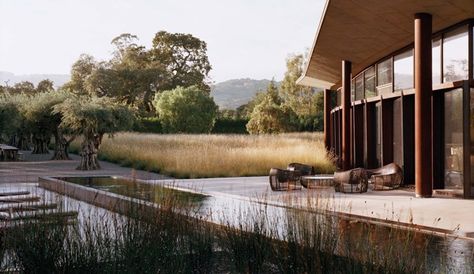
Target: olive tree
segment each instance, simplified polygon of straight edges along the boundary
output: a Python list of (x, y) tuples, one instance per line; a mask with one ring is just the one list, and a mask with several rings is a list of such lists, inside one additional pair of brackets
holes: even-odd
[(181, 87), (158, 94), (155, 99), (154, 103), (161, 123), (165, 132), (172, 133), (209, 133), (213, 128), (218, 112), (218, 107), (206, 91), (201, 90), (197, 85), (185, 88)]
[(34, 148), (32, 154), (46, 154), (50, 152), (48, 146), (52, 135), (55, 140), (55, 151), (52, 160), (69, 160), (68, 151), (69, 144), (74, 140), (75, 136), (73, 135), (68, 138), (65, 135), (65, 130), (60, 127), (62, 118), (62, 114), (54, 111), (55, 106), (62, 103), (68, 98), (72, 96), (71, 93), (64, 91), (52, 91), (38, 93), (31, 97), (28, 104), (24, 108), (25, 123), (30, 130), (32, 136)]
[(82, 136), (82, 141), (80, 154), (81, 158), (80, 164), (77, 169), (82, 170), (92, 170), (101, 169), (97, 157), (104, 134), (110, 134), (111, 136), (116, 132), (130, 129), (134, 121), (134, 116), (132, 112), (128, 107), (117, 104), (111, 99), (107, 97), (91, 97), (79, 96), (81, 97), (69, 98), (54, 107), (54, 113), (60, 113), (62, 118), (61, 128), (69, 130), (73, 134)]
[(21, 119), (22, 119), (18, 104), (15, 96), (5, 95), (1, 95), (0, 98), (0, 143), (8, 142), (11, 138), (21, 126)]

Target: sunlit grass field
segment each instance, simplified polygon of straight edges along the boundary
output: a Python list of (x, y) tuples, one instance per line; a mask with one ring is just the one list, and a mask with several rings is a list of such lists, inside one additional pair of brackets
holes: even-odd
[[(332, 173), (335, 168), (324, 147), (321, 133), (297, 133), (274, 135), (172, 135), (129, 133), (120, 133), (111, 138), (105, 137), (100, 150), (100, 159), (139, 169), (158, 172), (178, 178), (226, 177), (239, 176), (268, 175), (270, 167), (285, 168), (290, 162), (298, 162), (313, 165), (318, 173)], [(73, 146), (73, 150), (77, 151), (80, 142), (76, 142)]]

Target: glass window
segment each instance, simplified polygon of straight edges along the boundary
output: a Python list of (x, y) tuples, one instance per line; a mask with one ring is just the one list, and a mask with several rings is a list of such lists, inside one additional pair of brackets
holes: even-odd
[(363, 83), (364, 77), (363, 79), (363, 74), (362, 74), (357, 77), (356, 76), (355, 83), (355, 100), (359, 100), (364, 99), (364, 90)]
[(394, 90), (399, 90), (413, 88), (413, 49), (408, 51), (400, 54), (394, 57)]
[(382, 150), (382, 143), (381, 126), (382, 121), (381, 116), (382, 116), (381, 107), (381, 103), (377, 101), (375, 109), (376, 121), (375, 133), (376, 141), (376, 157), (377, 167), (380, 167), (382, 164), (382, 156), (381, 158)]
[(445, 184), (445, 188), (463, 189), (463, 111), (463, 89), (460, 88), (444, 93), (444, 117), (445, 121), (444, 132), (445, 169), (445, 179), (444, 177)]
[(443, 78), (444, 82), (449, 82), (468, 79), (468, 32), (466, 27), (461, 28), (445, 34), (443, 41)]
[(373, 67), (371, 67), (365, 71), (364, 74), (364, 80), (365, 94), (365, 98), (369, 98), (378, 95), (376, 94), (375, 83), (375, 68)]
[(377, 85), (379, 86), (388, 84), (392, 83), (392, 64), (391, 59), (387, 59), (377, 65)]
[(470, 133), (470, 155), (471, 169), (470, 188), (471, 186), (470, 192), (470, 196), (474, 198), (474, 145), (474, 88), (471, 88), (470, 91)]
[(354, 78), (351, 82), (351, 101), (355, 101), (355, 81)]
[(432, 80), (433, 84), (440, 84), (441, 82), (441, 39), (439, 38), (432, 41)]

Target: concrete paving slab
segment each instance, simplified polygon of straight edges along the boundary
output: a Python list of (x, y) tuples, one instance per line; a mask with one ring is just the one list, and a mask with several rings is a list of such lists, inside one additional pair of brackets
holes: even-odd
[(394, 221), (434, 228), (439, 230), (450, 231), (455, 234), (474, 238), (474, 200), (470, 200), (451, 198), (415, 198), (413, 190), (402, 189), (387, 191), (370, 191), (360, 194), (352, 194), (336, 193), (333, 188), (305, 189), (286, 192), (279, 192), (271, 191), (267, 176), (261, 177), (216, 178), (202, 179), (170, 180), (152, 180), (151, 182), (163, 184), (171, 184), (179, 187), (192, 189), (211, 195), (227, 195), (266, 202), (302, 207), (309, 207), (317, 203), (329, 206), (329, 210), (370, 218), (374, 218), (384, 221)]

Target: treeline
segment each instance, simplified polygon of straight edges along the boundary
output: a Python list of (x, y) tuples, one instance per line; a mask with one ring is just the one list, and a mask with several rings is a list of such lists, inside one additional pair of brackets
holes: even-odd
[(110, 135), (117, 131), (132, 130), (138, 122), (150, 117), (158, 117), (163, 132), (177, 132), (202, 133), (211, 131), (219, 110), (209, 94), (208, 74), (211, 68), (208, 60), (206, 43), (188, 34), (172, 33), (161, 31), (154, 36), (152, 48), (148, 49), (137, 44), (137, 36), (123, 33), (112, 41), (116, 48), (110, 60), (98, 62), (92, 56), (82, 55), (72, 66), (70, 82), (56, 90), (50, 80), (41, 81), (36, 88), (32, 83), (24, 82), (9, 86), (0, 86), (0, 142), (11, 144), (25, 150), (32, 149), (32, 153), (48, 153), (50, 142), (54, 138), (54, 160), (68, 159), (67, 148), (74, 138), (82, 136), (80, 169), (99, 169), (97, 154), (104, 135)]
[(138, 44), (138, 38), (130, 34), (122, 34), (111, 41), (115, 48), (110, 60), (98, 61), (92, 56), (83, 54), (73, 65), (71, 71), (71, 80), (62, 87), (55, 89), (54, 83), (48, 80), (41, 81), (36, 87), (31, 82), (23, 82), (10, 86), (0, 86), (0, 142), (12, 144), (24, 150), (31, 149), (33, 153), (47, 153), (50, 146), (54, 144), (54, 159), (68, 159), (68, 146), (78, 136), (82, 136), (81, 162), (80, 169), (99, 169), (97, 154), (104, 135), (110, 135), (117, 131), (132, 130), (162, 133), (275, 133), (293, 131), (313, 131), (322, 129), (322, 93), (310, 88), (296, 85), (296, 80), (302, 75), (303, 55), (295, 55), (288, 58), (286, 75), (279, 88), (272, 80), (265, 91), (259, 92), (252, 101), (236, 110), (220, 111), (210, 95), (209, 74), (211, 67), (207, 55), (207, 46), (205, 42), (189, 34), (171, 33), (160, 31), (154, 37), (152, 47), (148, 49)]

